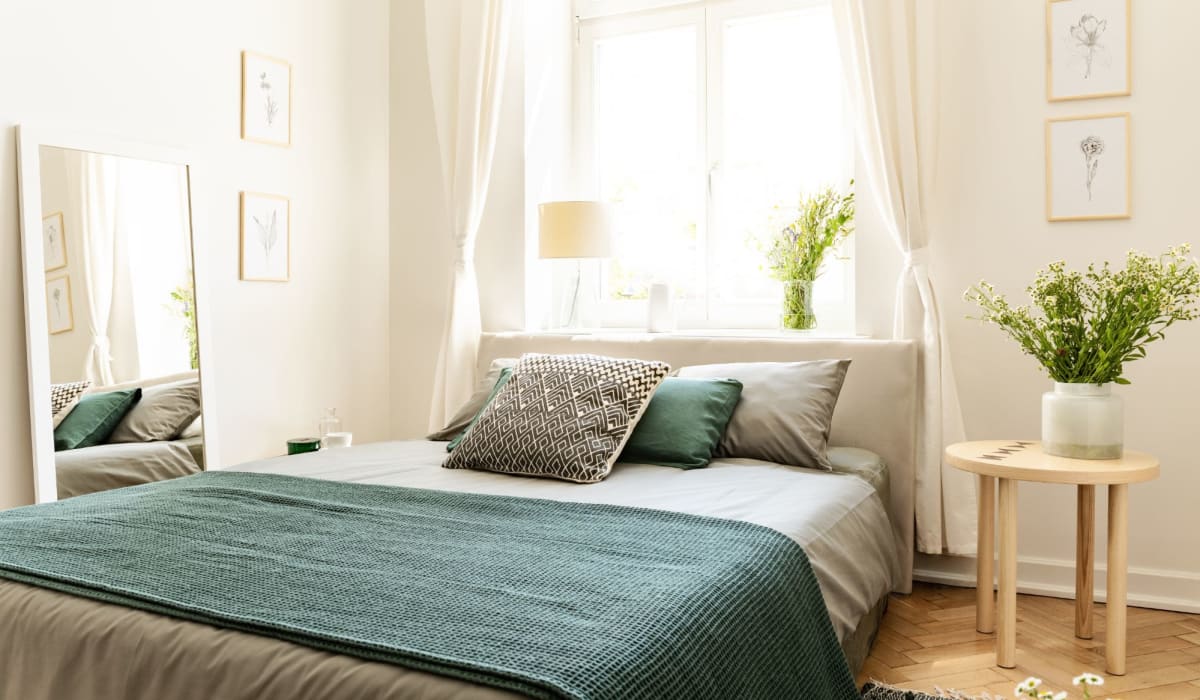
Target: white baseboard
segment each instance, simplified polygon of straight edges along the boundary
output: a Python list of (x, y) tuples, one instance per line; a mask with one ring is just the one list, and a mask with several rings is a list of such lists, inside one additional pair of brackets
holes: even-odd
[[(1200, 614), (1200, 574), (1180, 571), (1142, 568), (1130, 568), (1128, 575), (1128, 604), (1133, 606)], [(1074, 598), (1075, 572), (1074, 561), (1025, 557), (1018, 557), (1018, 592), (1070, 599)], [(914, 569), (914, 580), (971, 588), (975, 587), (975, 557), (925, 555), (917, 553)], [(1094, 574), (1095, 600), (1105, 601), (1106, 585), (1106, 567), (1098, 563)]]

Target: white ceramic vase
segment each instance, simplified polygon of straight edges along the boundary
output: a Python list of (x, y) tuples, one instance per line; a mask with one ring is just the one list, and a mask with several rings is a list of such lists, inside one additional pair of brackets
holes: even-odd
[(1047, 454), (1080, 459), (1115, 459), (1121, 457), (1123, 452), (1124, 417), (1122, 400), (1112, 393), (1112, 384), (1056, 383), (1053, 391), (1044, 393), (1042, 399), (1042, 449)]

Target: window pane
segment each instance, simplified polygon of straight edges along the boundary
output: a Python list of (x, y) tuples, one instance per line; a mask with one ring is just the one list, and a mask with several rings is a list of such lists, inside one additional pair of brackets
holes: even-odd
[(701, 167), (697, 81), (697, 30), (690, 26), (597, 40), (595, 45), (594, 80), (596, 140), (596, 155), (601, 199), (620, 203), (621, 218), (605, 280), (606, 299), (646, 298), (650, 281), (666, 277), (681, 291), (693, 297), (703, 295), (703, 250), (704, 200), (699, 178)]
[[(779, 290), (764, 268), (762, 242), (794, 218), (799, 197), (829, 184), (844, 190), (850, 177), (851, 159), (850, 134), (843, 105), (842, 76), (831, 10), (826, 6), (800, 11), (730, 20), (720, 26), (722, 49), (721, 99), (719, 168), (714, 183), (715, 228), (708, 252), (713, 263), (709, 283), (714, 301), (768, 299)], [(828, 262), (815, 294), (818, 300), (835, 301), (843, 297), (840, 264)]]

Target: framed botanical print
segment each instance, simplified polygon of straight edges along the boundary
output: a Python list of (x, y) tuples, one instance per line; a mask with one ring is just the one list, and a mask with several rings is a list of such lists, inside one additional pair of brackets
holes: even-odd
[(1049, 119), (1046, 123), (1046, 156), (1047, 218), (1051, 221), (1114, 219), (1130, 218), (1131, 214), (1131, 173), (1130, 116), (1127, 112)]
[(74, 323), (70, 281), (69, 276), (63, 276), (46, 281), (46, 298), (49, 334), (54, 335), (73, 331)]
[(1131, 0), (1047, 0), (1047, 97), (1050, 101), (1131, 95)]
[(243, 50), (242, 57), (242, 95), (241, 136), (244, 140), (283, 146), (291, 146), (292, 66), (287, 61)]
[(290, 276), (290, 200), (285, 196), (242, 191), (240, 201), (240, 279), (248, 281), (274, 281), (287, 282)]
[(66, 267), (68, 263), (64, 222), (62, 212), (55, 212), (42, 218), (42, 230), (44, 261), (44, 268), (47, 272), (61, 269)]

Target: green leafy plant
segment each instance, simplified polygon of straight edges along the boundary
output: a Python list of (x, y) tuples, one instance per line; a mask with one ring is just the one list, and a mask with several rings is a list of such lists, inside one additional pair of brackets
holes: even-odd
[(190, 368), (194, 370), (199, 369), (199, 361), (198, 338), (195, 314), (194, 289), (190, 281), (192, 277), (190, 270), (188, 276), (189, 282), (179, 286), (169, 293), (172, 304), (172, 308), (176, 315), (184, 320), (184, 331), (189, 347)]
[(1064, 383), (1130, 383), (1122, 376), (1126, 363), (1146, 357), (1146, 345), (1164, 338), (1164, 330), (1178, 321), (1194, 320), (1200, 313), (1200, 269), (1196, 260), (1188, 256), (1191, 247), (1187, 244), (1172, 248), (1158, 258), (1135, 251), (1128, 252), (1125, 269), (1115, 270), (1106, 261), (1102, 266), (1089, 265), (1085, 273), (1067, 269), (1064, 261), (1054, 262), (1037, 273), (1034, 283), (1027, 290), (1033, 304), (1014, 307), (985, 280), (965, 291), (965, 299), (978, 305), (984, 313), (977, 320), (997, 325), (1043, 366), (1054, 381)]
[(802, 199), (798, 217), (775, 236), (770, 243), (767, 252), (768, 269), (774, 278), (785, 282), (797, 280), (812, 281), (817, 278), (827, 253), (853, 232), (855, 209), (853, 189), (843, 195), (832, 188), (826, 188), (816, 194)]
[(767, 265), (771, 275), (784, 283), (783, 326), (794, 329), (812, 329), (817, 323), (811, 307), (812, 282), (819, 276), (827, 254), (853, 232), (855, 208), (852, 180), (848, 192), (843, 194), (830, 187), (801, 200), (798, 217), (772, 238), (766, 252)]

